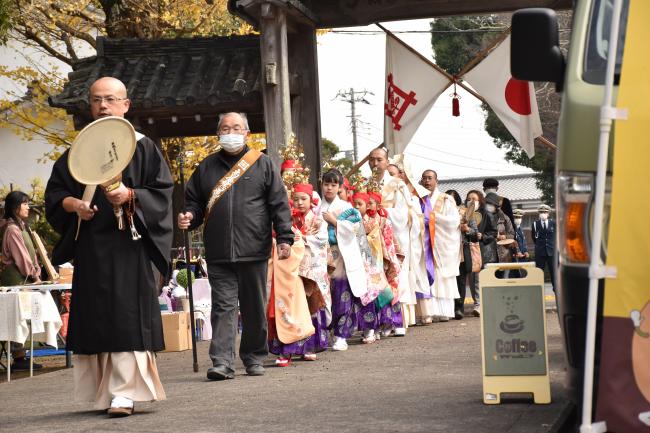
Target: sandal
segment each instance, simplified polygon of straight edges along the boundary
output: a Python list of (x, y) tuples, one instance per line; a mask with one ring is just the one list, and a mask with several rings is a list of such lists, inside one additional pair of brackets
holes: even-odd
[(315, 361), (318, 359), (316, 354), (314, 353), (307, 353), (302, 355), (302, 359), (305, 361)]
[(107, 409), (107, 413), (110, 418), (123, 417), (129, 416), (133, 414), (135, 408), (131, 407), (111, 407)]
[(276, 359), (275, 364), (278, 367), (286, 367), (290, 365), (291, 363), (291, 358), (290, 356), (286, 357), (284, 356), (280, 356)]

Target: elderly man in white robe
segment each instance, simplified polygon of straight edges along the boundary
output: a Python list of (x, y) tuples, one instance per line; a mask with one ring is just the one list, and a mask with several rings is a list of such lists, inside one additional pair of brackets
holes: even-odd
[(424, 262), (423, 245), (423, 226), (421, 210), (417, 198), (413, 196), (404, 181), (397, 177), (391, 176), (387, 169), (389, 164), (386, 148), (376, 148), (369, 155), (369, 165), (374, 175), (382, 187), (382, 205), (386, 210), (393, 227), (395, 238), (404, 258), (399, 276), (399, 300), (402, 306), (403, 322), (403, 328), (395, 328), (395, 335), (400, 336), (405, 335), (406, 327), (415, 323), (416, 292), (426, 290), (429, 286)]
[(424, 318), (430, 317), (434, 320), (447, 321), (454, 316), (454, 299), (459, 297), (456, 278), (459, 273), (459, 268), (461, 255), (460, 216), (454, 198), (438, 190), (437, 183), (437, 173), (432, 170), (425, 170), (419, 183), (431, 192), (422, 198), (422, 208), (425, 224), (425, 258), (427, 271), (433, 279), (433, 283), (424, 295), (418, 299), (418, 309)]

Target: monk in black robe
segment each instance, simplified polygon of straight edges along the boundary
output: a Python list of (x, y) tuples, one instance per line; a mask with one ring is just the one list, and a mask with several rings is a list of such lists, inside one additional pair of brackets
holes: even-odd
[[(164, 400), (165, 394), (159, 379), (153, 351), (164, 350), (163, 336), (154, 266), (161, 274), (166, 275), (172, 240), (172, 177), (160, 151), (151, 139), (136, 132), (137, 146), (133, 158), (122, 174), (121, 184), (115, 191), (107, 192), (98, 187), (91, 202), (81, 200), (85, 187), (72, 178), (68, 168), (68, 151), (64, 153), (55, 164), (45, 192), (47, 220), (62, 236), (53, 253), (53, 263), (58, 264), (72, 260), (74, 264), (71, 311), (69, 321), (67, 348), (75, 353), (75, 394), (79, 399), (95, 401), (95, 408), (108, 410), (109, 416), (123, 416), (132, 414), (134, 401)], [(92, 114), (95, 119), (111, 115), (123, 117), (129, 107), (125, 86), (117, 79), (107, 77), (98, 79), (91, 87), (89, 93)], [(141, 238), (134, 240), (127, 220), (123, 231), (118, 228), (113, 206), (121, 206), (125, 213), (130, 207), (134, 210), (133, 223)], [(82, 219), (78, 236), (75, 242), (78, 220)]]

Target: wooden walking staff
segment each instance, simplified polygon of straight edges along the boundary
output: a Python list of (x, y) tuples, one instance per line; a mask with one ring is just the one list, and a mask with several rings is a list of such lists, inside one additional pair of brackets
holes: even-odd
[[(190, 267), (191, 257), (191, 253), (189, 239), (189, 234), (188, 230), (182, 230), (183, 234), (183, 240), (185, 252), (188, 292), (190, 311), (190, 320), (192, 345), (193, 367), (194, 372), (199, 372), (198, 364), (196, 342), (196, 335), (194, 315), (194, 308), (192, 282), (192, 276)], [(185, 209), (185, 204), (184, 193), (185, 189), (184, 168), (184, 150), (181, 143), (178, 159), (181, 189), (183, 192), (182, 205), (181, 209)]]

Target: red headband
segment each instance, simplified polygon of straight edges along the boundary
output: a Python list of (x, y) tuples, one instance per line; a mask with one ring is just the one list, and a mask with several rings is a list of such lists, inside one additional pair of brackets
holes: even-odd
[(313, 186), (310, 184), (295, 184), (293, 187), (294, 193), (305, 193), (309, 195), (310, 199), (312, 198), (313, 194)]
[(347, 190), (354, 190), (354, 189), (347, 178), (345, 176), (343, 182), (343, 187)]
[(360, 192), (358, 192), (353, 195), (353, 200), (357, 200), (358, 199), (362, 200), (366, 202), (366, 205), (369, 201), (370, 196), (366, 193)]
[(377, 204), (381, 204), (382, 200), (382, 198), (381, 194), (375, 192), (372, 192), (368, 193), (369, 197), (374, 200)]
[(298, 162), (299, 161), (293, 160), (286, 160), (282, 163), (281, 167), (281, 171), (285, 171), (291, 169), (300, 169), (302, 168)]

